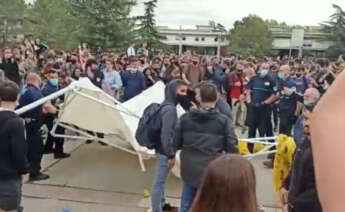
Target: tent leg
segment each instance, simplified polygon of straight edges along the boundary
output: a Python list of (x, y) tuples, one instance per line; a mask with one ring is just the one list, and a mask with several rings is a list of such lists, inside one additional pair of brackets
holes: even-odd
[(139, 153), (138, 152), (138, 157), (141, 168), (143, 172), (146, 172), (146, 170), (142, 155)]

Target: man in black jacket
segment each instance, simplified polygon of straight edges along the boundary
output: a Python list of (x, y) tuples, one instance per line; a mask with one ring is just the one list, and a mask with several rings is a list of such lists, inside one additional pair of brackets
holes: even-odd
[(203, 82), (200, 86), (200, 109), (194, 110), (182, 116), (178, 125), (174, 141), (174, 148), (177, 150), (181, 149), (181, 177), (183, 181), (183, 190), (181, 200), (181, 212), (188, 212), (193, 201), (198, 188), (201, 182), (204, 170), (209, 164), (213, 160), (225, 152), (232, 153), (239, 153), (236, 146), (237, 140), (233, 127), (231, 119), (217, 111), (215, 108), (217, 100), (217, 87), (211, 83)]
[(14, 82), (6, 81), (0, 84), (0, 97), (1, 101), (0, 106), (0, 136), (1, 140), (0, 145), (0, 211), (7, 211), (16, 210), (20, 211), (21, 193), (22, 182), (21, 175), (26, 174), (29, 169), (29, 164), (27, 158), (27, 144), (25, 136), (25, 132), (24, 121), (17, 115), (14, 112), (17, 102), (17, 98), (19, 91), (18, 87)]
[(304, 142), (300, 144), (296, 150), (293, 165), (288, 177), (284, 181), (283, 186), (281, 190), (281, 198), (283, 202), (289, 210), (291, 212), (302, 212), (306, 211), (311, 212), (322, 212), (322, 208), (319, 200), (316, 185), (312, 148), (310, 138), (310, 118), (314, 105), (309, 105), (305, 107), (303, 113), (304, 121), (303, 125), (306, 136)]
[(155, 147), (156, 155), (156, 168), (155, 172), (151, 198), (152, 212), (161, 212), (166, 209), (168, 209), (171, 207), (165, 203), (164, 193), (166, 180), (168, 176), (170, 169), (174, 163), (175, 152), (172, 146), (175, 130), (178, 120), (176, 105), (182, 102), (184, 102), (187, 97), (187, 85), (183, 81), (179, 80), (171, 80), (167, 85), (165, 89), (165, 99), (159, 112), (159, 116), (161, 120), (161, 132), (160, 141), (157, 142), (157, 146)]
[(18, 65), (14, 58), (13, 57), (12, 49), (8, 48), (5, 48), (4, 51), (4, 57), (2, 61), (0, 63), (0, 69), (4, 70), (6, 78), (14, 82), (19, 86), (21, 83), (21, 78), (19, 74), (19, 70)]

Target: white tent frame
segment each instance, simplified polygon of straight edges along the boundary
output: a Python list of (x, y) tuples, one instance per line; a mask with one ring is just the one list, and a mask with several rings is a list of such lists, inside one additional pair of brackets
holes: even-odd
[[(97, 137), (96, 134), (98, 132), (93, 132), (93, 135), (81, 129), (77, 129), (74, 127), (63, 123), (62, 124), (60, 120), (66, 106), (68, 106), (68, 102), (64, 102), (61, 107), (59, 116), (52, 129), (50, 132), (52, 136), (62, 138), (84, 140), (93, 140), (103, 142), (113, 147), (117, 148), (130, 154), (137, 155), (141, 169), (145, 172), (146, 170), (144, 162), (144, 155), (146, 159), (154, 157), (154, 155), (146, 154), (143, 152), (139, 152), (134, 149), (129, 149), (116, 144), (110, 142), (106, 139)], [(131, 111), (126, 108), (118, 101), (113, 97), (105, 93), (104, 94), (123, 109), (121, 110), (113, 105), (107, 103), (91, 96), (80, 92), (80, 89), (78, 85), (78, 81), (73, 81), (69, 86), (39, 100), (21, 108), (15, 111), (18, 115), (26, 112), (60, 96), (66, 94), (66, 97), (73, 92), (86, 98), (120, 112), (125, 113), (139, 119), (140, 117)], [(266, 147), (258, 152), (250, 154), (243, 156), (250, 160), (257, 156), (275, 153), (276, 150), (267, 151), (271, 148), (279, 144), (276, 142), (265, 142), (268, 140), (276, 140), (278, 137), (265, 137), (263, 138), (239, 139), (240, 141), (244, 141), (250, 143), (257, 143), (266, 145)], [(60, 126), (64, 128), (79, 134), (83, 136), (77, 136), (61, 134), (56, 133), (57, 126)]]

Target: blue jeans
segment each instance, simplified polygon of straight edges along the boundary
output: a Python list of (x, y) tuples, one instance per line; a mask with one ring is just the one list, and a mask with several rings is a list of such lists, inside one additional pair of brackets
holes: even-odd
[(190, 209), (193, 203), (195, 196), (197, 192), (197, 188), (194, 187), (186, 183), (183, 184), (183, 189), (181, 199), (181, 207), (180, 212), (189, 212)]
[(164, 206), (165, 202), (165, 186), (168, 175), (169, 174), (168, 159), (169, 158), (164, 155), (160, 154), (157, 154), (156, 161), (156, 167), (153, 184), (152, 191), (151, 200), (152, 208), (152, 212), (162, 212), (162, 207)]

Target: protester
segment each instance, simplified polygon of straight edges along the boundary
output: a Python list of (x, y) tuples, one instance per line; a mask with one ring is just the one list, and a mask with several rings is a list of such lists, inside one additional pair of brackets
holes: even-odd
[(157, 141), (157, 144), (155, 148), (156, 154), (156, 163), (155, 172), (152, 190), (151, 200), (152, 208), (152, 212), (161, 212), (171, 207), (165, 202), (165, 186), (166, 182), (169, 172), (172, 167), (174, 163), (175, 152), (172, 145), (175, 129), (177, 125), (178, 119), (176, 105), (180, 102), (183, 97), (187, 95), (187, 85), (183, 81), (179, 80), (173, 80), (165, 87), (165, 100), (163, 101), (161, 111), (160, 109), (159, 114), (161, 121), (161, 132), (160, 141)]
[(119, 73), (115, 71), (114, 66), (115, 66), (114, 62), (110, 59), (106, 59), (106, 67), (104, 71), (104, 90), (110, 95), (114, 97), (117, 96), (117, 92), (121, 89), (123, 84), (122, 83), (121, 77)]
[(4, 57), (1, 60), (0, 65), (0, 69), (4, 70), (6, 78), (16, 83), (20, 86), (21, 82), (18, 65), (16, 61), (15, 61), (12, 53), (12, 49), (7, 47), (8, 48), (5, 48), (3, 53)]
[(318, 198), (318, 195), (316, 185), (313, 156), (311, 144), (310, 131), (310, 122), (311, 114), (315, 105), (310, 105), (305, 107), (303, 114), (304, 119), (303, 122), (304, 132), (306, 135), (305, 139), (302, 144), (300, 144), (296, 151), (294, 161), (289, 176), (285, 180), (283, 184), (283, 188), (281, 190), (281, 198), (286, 207), (288, 207), (290, 211), (295, 212), (301, 212), (305, 211), (312, 212), (321, 212), (322, 208)]
[(209, 163), (224, 152), (237, 153), (236, 142), (238, 141), (234, 131), (231, 119), (221, 114), (215, 110), (215, 106), (218, 99), (217, 88), (214, 84), (205, 82), (200, 85), (200, 110), (193, 110), (181, 117), (181, 119), (176, 131), (174, 142), (174, 146), (176, 150), (181, 150), (181, 177), (183, 181), (183, 190), (181, 200), (181, 212), (188, 212), (190, 208), (198, 188), (199, 188), (202, 174)]
[(139, 63), (136, 57), (131, 57), (129, 60), (130, 64), (128, 66), (125, 71), (121, 72), (121, 78), (123, 83), (124, 93), (121, 100), (124, 102), (130, 99), (139, 94), (145, 89), (146, 89), (146, 80), (144, 75), (142, 72), (138, 71)]
[(30, 166), (27, 159), (28, 144), (25, 137), (25, 132), (24, 121), (19, 116), (14, 113), (14, 110), (17, 104), (19, 89), (15, 82), (8, 81), (0, 83), (0, 135), (1, 139), (0, 146), (0, 211), (22, 211), (21, 205), (22, 187), (22, 175), (28, 172)]
[(240, 156), (234, 155), (223, 155), (211, 162), (205, 171), (201, 185), (192, 207), (191, 212), (257, 212), (256, 181), (255, 173), (253, 165), (246, 159)]
[(99, 70), (97, 61), (93, 59), (89, 59), (86, 63), (85, 65), (86, 75), (94, 85), (100, 88), (102, 88), (103, 83), (104, 79), (104, 75), (101, 70)]

